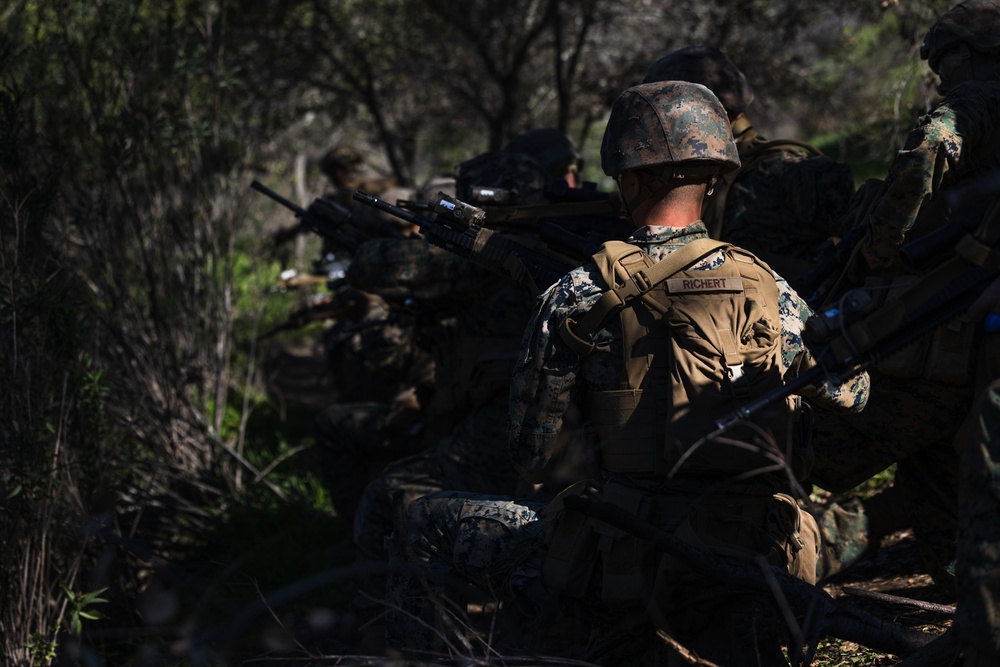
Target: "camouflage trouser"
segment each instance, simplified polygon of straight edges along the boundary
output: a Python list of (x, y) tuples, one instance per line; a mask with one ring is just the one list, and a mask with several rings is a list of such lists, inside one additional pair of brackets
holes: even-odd
[[(953, 445), (954, 436), (970, 406), (972, 387), (946, 384), (919, 379), (906, 379), (873, 374), (870, 397), (864, 410), (858, 414), (840, 415), (816, 412), (813, 442), (816, 458), (810, 482), (836, 493), (845, 492), (893, 464), (897, 464), (895, 480), (925, 560), (939, 584), (950, 588), (950, 577), (944, 569), (954, 558), (958, 457)], [(827, 575), (832, 574), (858, 559), (868, 546), (869, 521), (858, 501), (833, 506), (820, 520), (827, 547)]]
[[(619, 645), (632, 644), (637, 627), (650, 628), (642, 600), (626, 605), (601, 601), (599, 584), (575, 602), (567, 602), (542, 583), (551, 524), (538, 518), (545, 506), (534, 501), (446, 491), (420, 498), (408, 506), (406, 538), (390, 541), (391, 567), (387, 596), (386, 647), (414, 657), (423, 652), (439, 653), (459, 650), (478, 626), (464, 616), (468, 604), (462, 586), (470, 583), (490, 601), (503, 600), (500, 615), (487, 621), (492, 647), (528, 651), (537, 650), (539, 646), (558, 646), (576, 655), (593, 640), (602, 643), (589, 628), (599, 627), (613, 635)], [(668, 580), (655, 579), (666, 606), (654, 613), (684, 642), (692, 641), (699, 651), (725, 656), (724, 665), (787, 664), (777, 644), (757, 647), (757, 652), (746, 649), (754, 643), (754, 627), (747, 619), (778, 618), (774, 606), (758, 595), (731, 589), (694, 572), (666, 556), (671, 565), (663, 572), (672, 573)], [(463, 650), (481, 654), (484, 648), (471, 643)], [(563, 611), (563, 627), (550, 628), (550, 623), (560, 616)], [(665, 664), (689, 664), (673, 655)], [(619, 654), (606, 664), (625, 665)], [(637, 643), (642, 651), (653, 644)]]
[(537, 517), (545, 504), (513, 498), (456, 492), (441, 492), (418, 499), (406, 508), (406, 534), (389, 541), (390, 573), (387, 584), (386, 647), (407, 655), (460, 651), (466, 640), (463, 631), (469, 628), (463, 587), (471, 583), (480, 590), (492, 593), (494, 599), (516, 587), (529, 588), (540, 583), (541, 574), (532, 556), (542, 553), (549, 526)]
[(979, 363), (980, 377), (976, 387), (983, 387), (979, 400), (963, 426), (958, 445), (962, 448), (959, 517), (957, 576), (958, 607), (956, 622), (963, 644), (978, 651), (980, 655), (991, 660), (982, 664), (1000, 664), (1000, 360), (998, 336), (993, 335), (985, 346)]
[[(506, 400), (479, 407), (457, 425), (452, 433), (427, 449), (409, 457), (390, 463), (381, 474), (365, 487), (354, 522), (354, 537), (359, 562), (386, 559), (385, 541), (394, 528), (399, 505), (405, 507), (418, 498), (439, 491), (450, 490), (501, 495), (513, 493), (519, 477), (511, 465), (506, 445)], [(359, 591), (354, 605), (361, 614), (367, 609), (380, 611), (383, 582), (377, 577), (359, 583)]]

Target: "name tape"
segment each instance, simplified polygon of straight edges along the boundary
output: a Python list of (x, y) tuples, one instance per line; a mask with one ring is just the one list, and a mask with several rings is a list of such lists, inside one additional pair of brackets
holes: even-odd
[(716, 277), (698, 278), (691, 277), (667, 279), (666, 284), (669, 293), (727, 292), (743, 292), (743, 279), (735, 277)]

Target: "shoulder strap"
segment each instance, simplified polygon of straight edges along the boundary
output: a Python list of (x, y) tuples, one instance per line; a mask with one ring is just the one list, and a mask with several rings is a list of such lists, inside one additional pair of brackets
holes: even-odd
[(633, 245), (618, 241), (606, 242), (594, 257), (598, 270), (610, 288), (604, 292), (597, 302), (577, 321), (570, 317), (565, 320), (560, 330), (563, 339), (579, 354), (589, 354), (593, 349), (592, 335), (603, 327), (609, 317), (626, 307), (635, 299), (641, 297), (675, 273), (681, 271), (714, 252), (728, 248), (731, 244), (707, 238), (692, 241), (673, 252), (659, 262), (655, 262), (641, 249)]

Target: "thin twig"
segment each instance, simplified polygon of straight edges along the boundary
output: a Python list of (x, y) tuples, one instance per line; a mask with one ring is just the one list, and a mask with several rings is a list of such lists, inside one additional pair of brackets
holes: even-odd
[(946, 605), (928, 602), (916, 599), (903, 597), (884, 593), (877, 591), (872, 591), (854, 587), (849, 587), (845, 586), (840, 589), (845, 593), (854, 596), (867, 598), (887, 603), (913, 607), (928, 611), (949, 615), (954, 615), (956, 610), (955, 605)]

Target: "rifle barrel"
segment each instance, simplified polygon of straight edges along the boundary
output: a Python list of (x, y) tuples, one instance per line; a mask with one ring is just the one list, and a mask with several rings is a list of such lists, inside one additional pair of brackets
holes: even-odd
[(359, 189), (352, 194), (354, 199), (372, 207), (376, 208), (406, 221), (414, 225), (425, 227), (431, 224), (431, 221), (424, 218), (402, 208), (395, 206)]
[(293, 211), (300, 218), (307, 214), (306, 210), (256, 180), (250, 184), (253, 189), (264, 194), (273, 200)]

